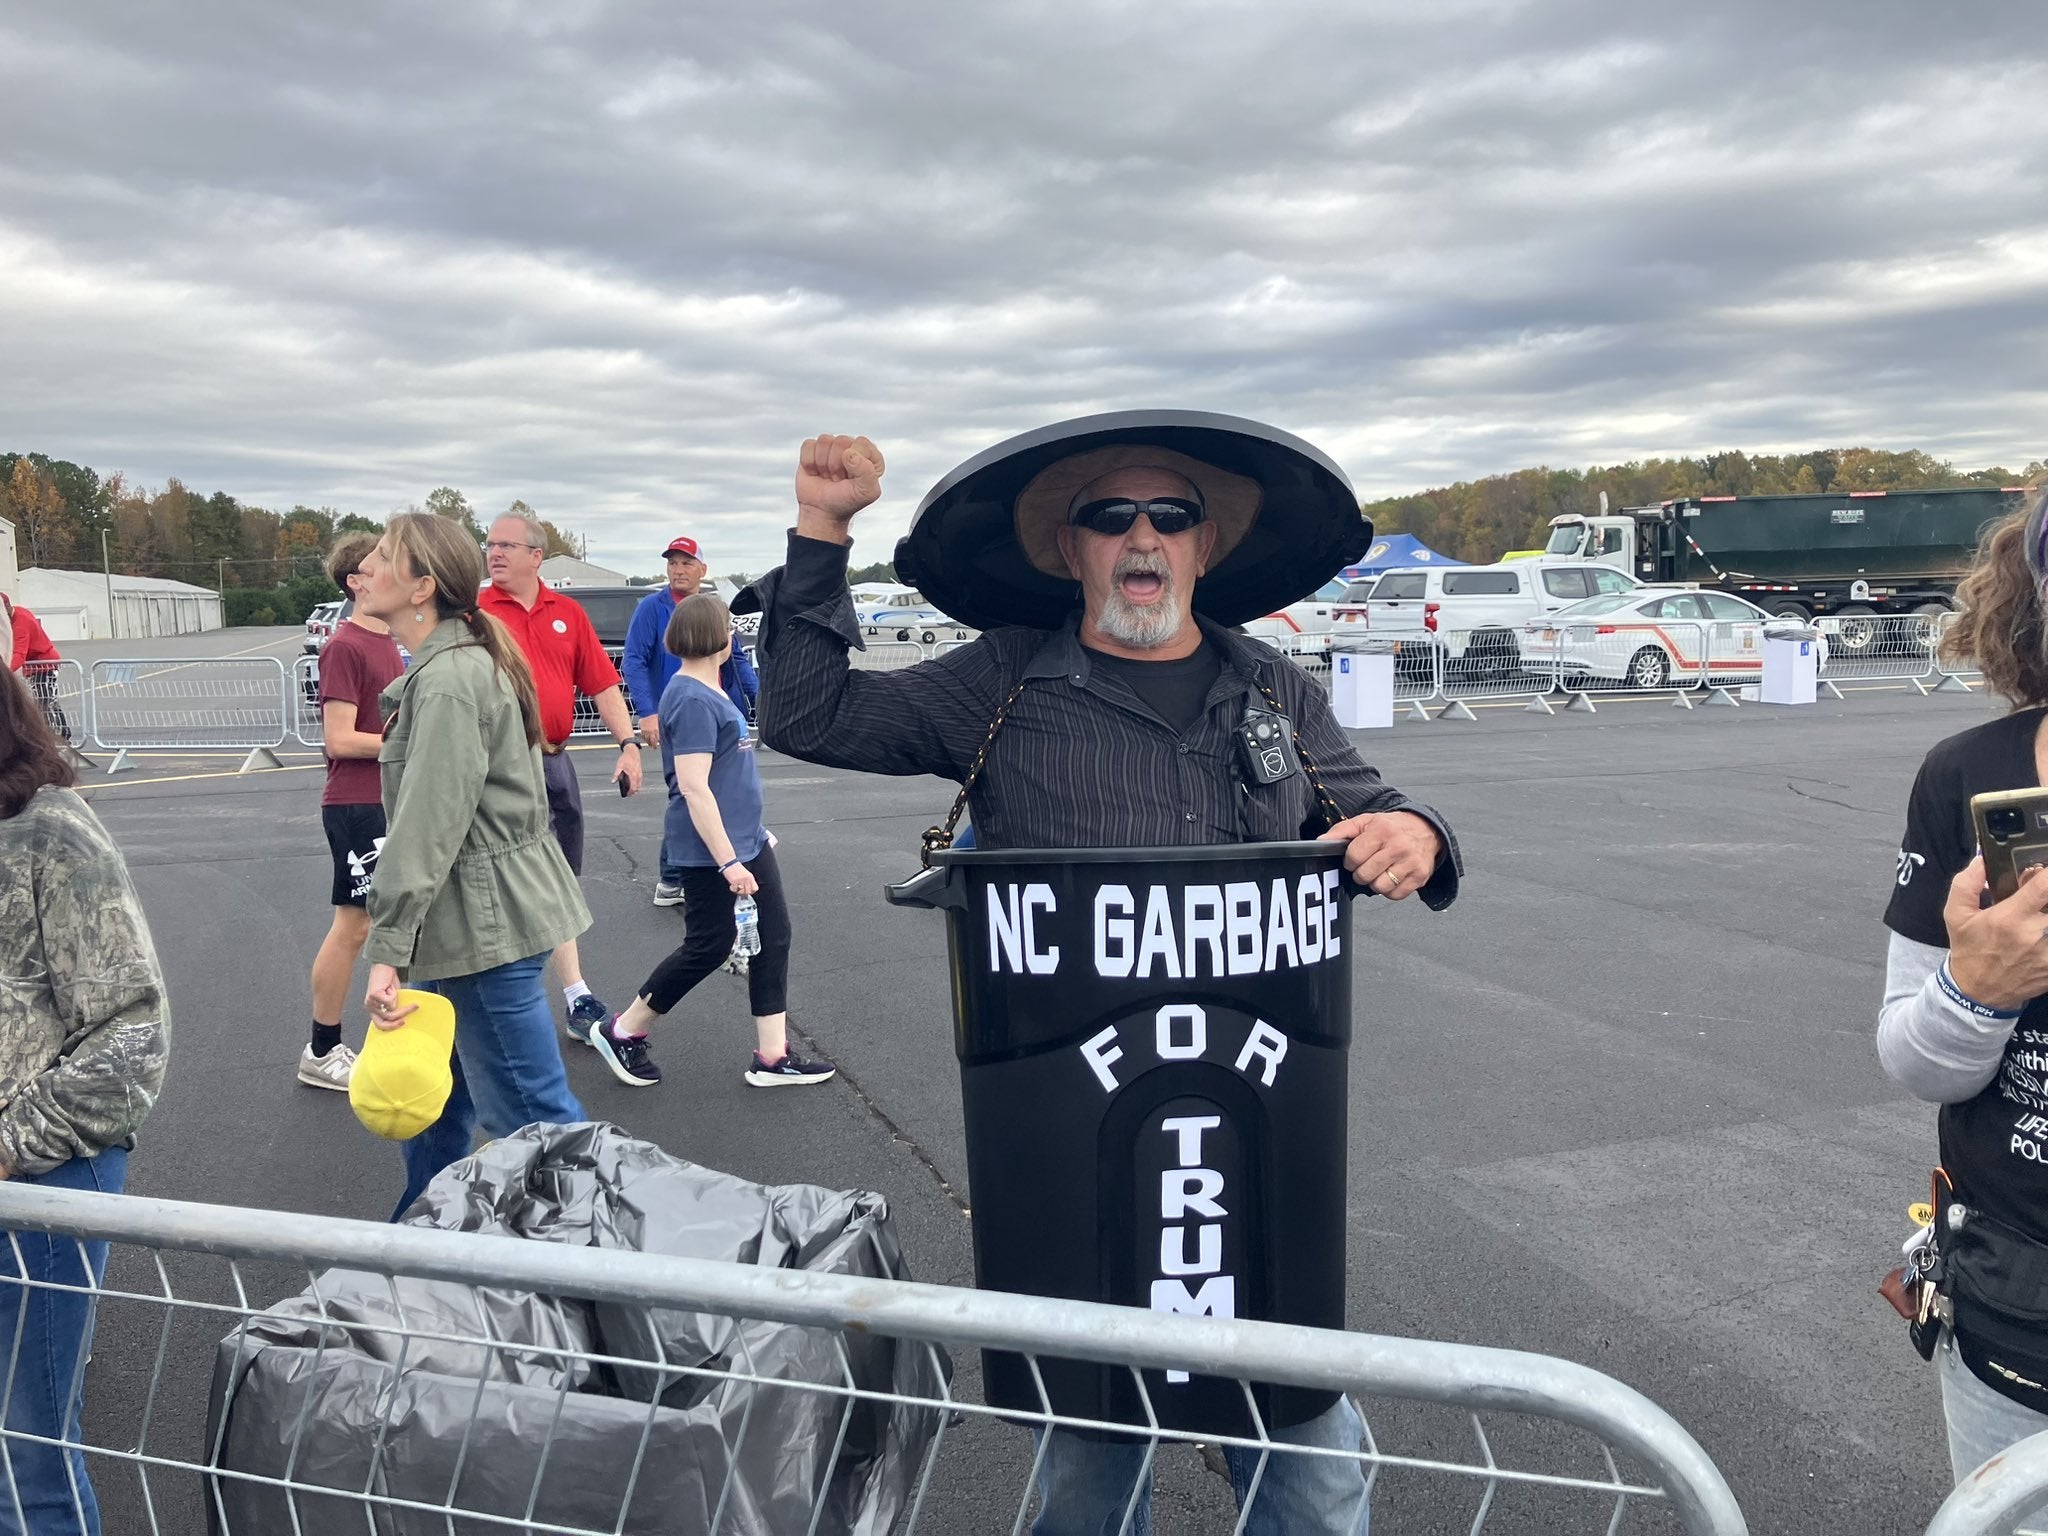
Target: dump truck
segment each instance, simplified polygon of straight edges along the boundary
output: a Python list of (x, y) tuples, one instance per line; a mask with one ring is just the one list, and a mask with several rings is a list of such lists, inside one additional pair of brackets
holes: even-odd
[(1587, 515), (1572, 514), (1552, 519), (1543, 558), (1588, 560), (1611, 565), (1649, 583), (1683, 583), (1724, 590), (1746, 598), (1773, 614), (1805, 619), (1840, 618), (1839, 651), (1863, 651), (1897, 628), (1876, 622), (1880, 617), (1918, 615), (1936, 618), (1954, 607), (1954, 586), (1969, 564), (1983, 527), (2022, 505), (2023, 488), (1964, 489), (1679, 498), (1609, 514)]

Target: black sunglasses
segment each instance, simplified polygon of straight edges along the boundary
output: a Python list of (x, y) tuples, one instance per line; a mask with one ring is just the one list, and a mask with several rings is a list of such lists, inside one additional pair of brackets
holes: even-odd
[(1205, 513), (1201, 503), (1178, 497), (1163, 497), (1142, 501), (1120, 498), (1099, 500), (1085, 504), (1073, 512), (1070, 523), (1107, 536), (1119, 536), (1129, 531), (1139, 514), (1146, 516), (1155, 532), (1165, 536), (1184, 532), (1204, 521)]

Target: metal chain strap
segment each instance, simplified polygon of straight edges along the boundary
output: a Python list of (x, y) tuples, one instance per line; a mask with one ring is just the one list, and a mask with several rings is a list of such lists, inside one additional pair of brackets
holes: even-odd
[(1010, 710), (1029, 682), (1028, 678), (1019, 681), (999, 707), (986, 737), (974, 759), (943, 825), (930, 827), (922, 834), (920, 853), (921, 866), (929, 869), (931, 854), (951, 847), (956, 826), (965, 809), (969, 794), (983, 769), (992, 745)]

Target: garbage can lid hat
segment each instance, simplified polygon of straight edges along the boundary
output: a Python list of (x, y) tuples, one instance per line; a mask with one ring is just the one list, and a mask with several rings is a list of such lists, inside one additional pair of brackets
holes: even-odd
[(1073, 495), (1094, 480), (1120, 468), (1155, 467), (1179, 473), (1196, 485), (1219, 535), (1206, 572), (1194, 587), (1194, 610), (1227, 626), (1269, 614), (1315, 589), (1369, 548), (1372, 532), (1341, 469), (1312, 445), (1274, 427), (1234, 416), (1178, 410), (1144, 410), (1100, 414), (1056, 423), (996, 444), (953, 470), (927, 495), (895, 552), (896, 575), (957, 621), (984, 629), (1006, 624), (1056, 629), (1080, 601), (1080, 588), (1058, 551), (1057, 529), (1068, 521)]
[(439, 994), (403, 989), (398, 995), (400, 1003), (418, 1005), (396, 1029), (386, 1030), (372, 1026), (350, 1075), (349, 1095), (352, 1109), (366, 1128), (382, 1138), (405, 1141), (422, 1133), (439, 1119), (453, 1088), (451, 1061), (456, 1023), (451, 1001)]

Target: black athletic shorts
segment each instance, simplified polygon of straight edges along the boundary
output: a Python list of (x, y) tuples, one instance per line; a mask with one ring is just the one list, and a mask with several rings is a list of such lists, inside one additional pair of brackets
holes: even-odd
[(572, 872), (580, 876), (584, 858), (584, 816), (579, 784), (575, 769), (565, 752), (543, 756), (544, 776), (552, 829)]
[(381, 803), (322, 806), (323, 823), (333, 860), (332, 905), (364, 907), (386, 832), (386, 821)]

